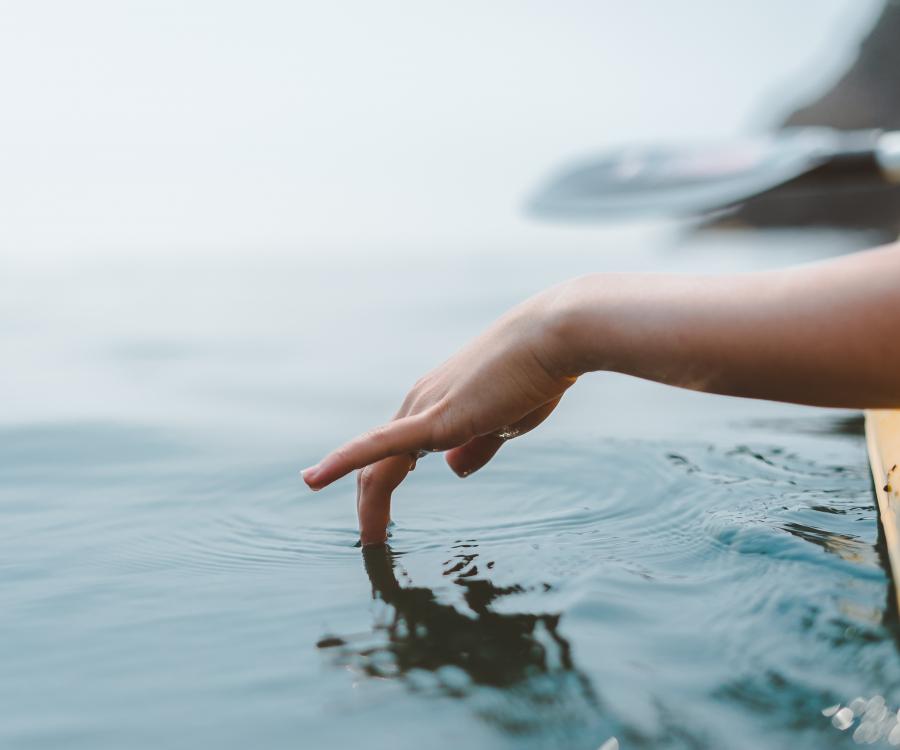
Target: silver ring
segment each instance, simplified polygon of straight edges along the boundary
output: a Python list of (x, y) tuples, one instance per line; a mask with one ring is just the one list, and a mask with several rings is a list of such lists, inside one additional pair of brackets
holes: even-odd
[(499, 429), (492, 434), (504, 441), (512, 439), (520, 435), (522, 430), (508, 426), (506, 426)]

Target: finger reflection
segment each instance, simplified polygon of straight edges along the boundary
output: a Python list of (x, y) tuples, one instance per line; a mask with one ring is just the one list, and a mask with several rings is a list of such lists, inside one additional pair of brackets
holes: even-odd
[[(455, 605), (441, 600), (432, 588), (401, 583), (397, 574), (397, 557), (388, 545), (367, 546), (362, 551), (365, 569), (372, 586), (373, 598), (387, 605), (387, 617), (379, 618), (373, 626), (374, 644), (369, 635), (363, 638), (326, 636), (317, 645), (330, 649), (339, 663), (369, 677), (400, 679), (416, 690), (433, 690), (445, 695), (470, 698), (478, 714), (512, 732), (551, 731), (565, 723), (569, 732), (589, 717), (597, 717), (598, 699), (588, 678), (577, 668), (569, 642), (559, 632), (560, 614), (496, 611), (495, 603), (529, 590), (519, 585), (499, 586), (480, 575), (476, 543), (459, 543), (443, 572), (461, 591), (461, 600)], [(489, 571), (494, 563), (486, 562), (481, 571)]]

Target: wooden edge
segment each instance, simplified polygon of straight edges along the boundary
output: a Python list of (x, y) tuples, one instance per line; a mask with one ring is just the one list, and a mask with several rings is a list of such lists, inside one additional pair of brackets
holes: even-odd
[(865, 429), (868, 454), (878, 506), (878, 510), (884, 533), (898, 607), (900, 607), (900, 529), (897, 524), (900, 519), (900, 410), (866, 410), (865, 415)]

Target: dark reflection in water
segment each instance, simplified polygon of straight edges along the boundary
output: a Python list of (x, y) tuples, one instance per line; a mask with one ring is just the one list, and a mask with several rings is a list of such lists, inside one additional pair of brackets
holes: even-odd
[[(525, 746), (596, 748), (614, 734), (626, 748), (788, 747), (779, 740), (805, 733), (797, 747), (837, 747), (859, 728), (860, 736), (886, 738), (895, 725), (884, 721), (875, 729), (860, 711), (845, 735), (822, 710), (880, 696), (893, 711), (900, 703), (893, 638), (897, 630), (874, 527), (877, 522), (855, 418), (829, 418), (795, 424), (803, 434), (826, 437), (820, 459), (784, 446), (746, 443), (719, 447), (683, 443), (630, 451), (616, 482), (626, 484), (639, 475), (645, 492), (620, 503), (597, 482), (598, 500), (571, 501), (589, 482), (580, 474), (573, 489), (561, 482), (553, 498), (558, 510), (537, 528), (553, 554), (537, 551), (533, 565), (520, 563), (516, 585), (500, 586), (485, 553), (471, 540), (457, 542), (442, 571), (449, 585), (429, 588), (413, 584), (389, 546), (364, 550), (364, 560), (378, 612), (372, 633), (321, 640), (339, 664), (366, 677), (398, 680), (422, 696), (463, 699), (465, 708)], [(542, 591), (566, 589), (577, 566), (591, 568), (594, 591), (583, 595), (566, 631), (581, 655), (578, 665), (556, 614), (541, 607)], [(723, 744), (735, 731), (756, 732), (755, 725), (773, 733), (770, 744)], [(627, 451), (613, 442), (593, 448), (608, 469)], [(854, 446), (840, 463), (827, 460), (834, 437)], [(658, 498), (665, 498), (665, 515), (658, 513)], [(502, 527), (488, 531), (504, 540)], [(422, 561), (414, 551), (404, 561)]]
[[(773, 421), (782, 440), (755, 435), (746, 423), (720, 443), (626, 440), (523, 445), (462, 491), (440, 465), (424, 466), (415, 478), (422, 505), (402, 504), (392, 547), (365, 549), (359, 565), (345, 511), (325, 499), (297, 511), (294, 481), (270, 478), (288, 473), (254, 461), (223, 472), (199, 451), (183, 459), (190, 438), (147, 430), (66, 424), (5, 433), (12, 441), (0, 494), (3, 554), (0, 616), (0, 702), (18, 722), (0, 722), (0, 746), (76, 750), (120, 747), (122, 735), (133, 737), (128, 748), (241, 747), (308, 747), (431, 748), (597, 750), (615, 735), (623, 750), (749, 750), (753, 748), (840, 749), (861, 738), (890, 737), (900, 702), (898, 623), (862, 439), (829, 411), (817, 419)], [(843, 732), (825, 711), (840, 705), (855, 713)]]
[[(853, 535), (842, 534), (828, 531), (817, 527), (798, 523), (789, 522), (781, 526), (784, 530), (795, 536), (820, 547), (827, 552), (834, 554), (846, 561), (855, 563), (863, 562), (873, 565), (879, 564), (879, 559), (872, 545)], [(845, 511), (824, 506), (814, 506), (813, 510), (835, 514), (845, 513)]]
[[(391, 609), (386, 622), (376, 622), (374, 630), (379, 643), (351, 646), (352, 638), (324, 637), (317, 646), (336, 649), (338, 661), (370, 677), (403, 679), (414, 689), (432, 688), (450, 697), (471, 697), (483, 689), (473, 708), (485, 719), (513, 733), (548, 730), (548, 722), (584, 720), (597, 715), (599, 701), (589, 679), (575, 665), (570, 644), (559, 632), (560, 614), (497, 612), (492, 605), (504, 598), (531, 590), (518, 585), (501, 587), (478, 576), (476, 544), (470, 540), (454, 546), (462, 551), (446, 562), (444, 572), (461, 591), (465, 609), (441, 601), (437, 593), (428, 587), (401, 584), (397, 577), (395, 552), (387, 545), (369, 546), (362, 550), (366, 573), (371, 581), (373, 598), (382, 601)], [(503, 691), (494, 691), (493, 701), (484, 693), (495, 687)], [(428, 675), (428, 680), (416, 679), (416, 675)], [(549, 586), (542, 584), (537, 590), (546, 590)]]
[(808, 417), (788, 417), (747, 420), (735, 424), (736, 427), (745, 427), (770, 430), (782, 433), (806, 434), (820, 436), (849, 437), (863, 437), (865, 433), (865, 420), (863, 414), (851, 414), (832, 417), (819, 415)]

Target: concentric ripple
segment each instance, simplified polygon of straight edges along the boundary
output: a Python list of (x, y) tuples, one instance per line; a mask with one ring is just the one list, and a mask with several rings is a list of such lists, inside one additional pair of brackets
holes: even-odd
[[(581, 450), (541, 448), (525, 459), (505, 460), (469, 483), (464, 494), (434, 471), (413, 502), (397, 497), (392, 563), (382, 562), (385, 578), (393, 567), (402, 572), (388, 587), (373, 580), (374, 599), (385, 607), (369, 638), (359, 642), (331, 633), (323, 644), (336, 661), (361, 674), (404, 682), (415, 691), (429, 690), (470, 701), (475, 714), (488, 693), (495, 707), (508, 698), (512, 712), (537, 679), (547, 680), (548, 668), (539, 664), (501, 684), (490, 684), (461, 659), (481, 648), (511, 664), (491, 643), (498, 618), (552, 618), (555, 636), (590, 700), (558, 690), (573, 711), (565, 724), (585, 748), (596, 738), (615, 734), (626, 747), (838, 747), (843, 740), (820, 716), (824, 702), (866, 686), (898, 694), (900, 675), (886, 607), (887, 583), (876, 545), (876, 518), (863, 451), (850, 463), (833, 464), (771, 445), (719, 447), (607, 441)], [(552, 718), (543, 717), (540, 726), (520, 730), (539, 746), (554, 734)], [(467, 625), (464, 645), (444, 637), (458, 617)], [(465, 672), (448, 687), (440, 675), (448, 667)], [(486, 598), (472, 598), (473, 586), (486, 586)], [(423, 614), (425, 602), (447, 615)], [(422, 669), (435, 675), (432, 684), (422, 678)], [(735, 745), (734, 731), (749, 739)], [(864, 667), (881, 659), (878, 670)]]
[[(877, 696), (889, 707), (900, 705), (897, 625), (883, 564), (863, 447), (857, 435), (811, 437), (787, 446), (748, 442), (730, 444), (605, 440), (567, 444), (525, 439), (501, 453), (489, 467), (460, 483), (439, 461), (424, 461), (395, 497), (391, 546), (358, 550), (351, 481), (312, 496), (302, 490), (291, 465), (217, 465), (202, 457), (188, 470), (185, 451), (157, 437), (154, 458), (135, 463), (136, 449), (93, 466), (96, 449), (78, 464), (79, 482), (67, 485), (32, 461), (14, 486), (4, 490), (6, 574), (0, 605), (20, 627), (0, 644), (10, 681), (23, 689), (0, 694), (22, 716), (43, 718), (0, 731), (38, 746), (49, 702), (79, 709), (51, 714), (60, 734), (72, 738), (95, 700), (154, 706), (154, 716), (177, 725), (186, 700), (199, 711), (241, 713), (252, 700), (321, 743), (338, 746), (370, 726), (438, 727), (436, 746), (597, 749), (614, 736), (621, 748), (839, 748), (856, 739), (889, 744), (894, 726), (877, 705), (867, 714), (859, 702)], [(85, 697), (35, 680), (34, 674), (81, 675)], [(141, 717), (110, 711), (114, 720), (154, 731)], [(102, 745), (96, 730), (82, 730), (87, 745)], [(374, 747), (390, 745), (373, 735)]]

